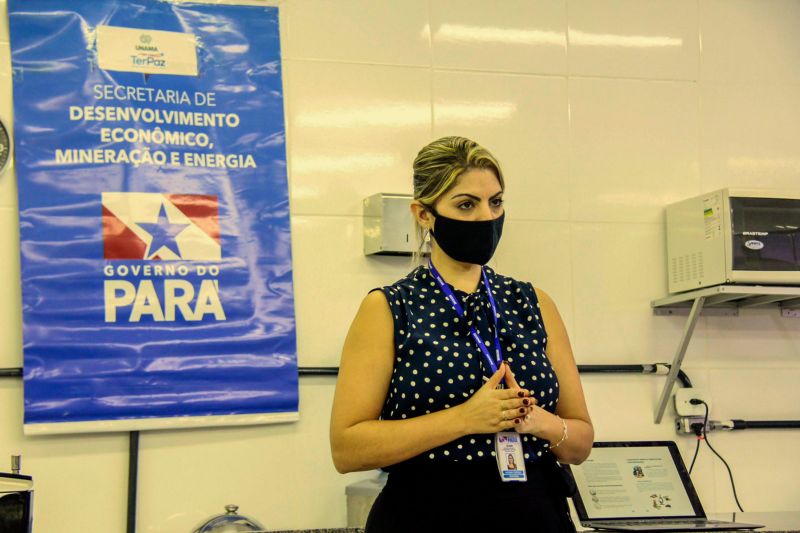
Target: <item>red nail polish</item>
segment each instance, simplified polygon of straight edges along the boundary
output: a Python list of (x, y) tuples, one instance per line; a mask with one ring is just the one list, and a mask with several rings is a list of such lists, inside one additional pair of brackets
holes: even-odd
[(530, 403), (528, 399), (523, 399), (523, 405), (529, 405), (529, 403)]
[(519, 391), (518, 393), (518, 397), (524, 397), (524, 395), (525, 395), (523, 391)]
[(519, 424), (520, 422), (520, 420), (519, 419), (515, 419), (514, 422), (515, 424)]

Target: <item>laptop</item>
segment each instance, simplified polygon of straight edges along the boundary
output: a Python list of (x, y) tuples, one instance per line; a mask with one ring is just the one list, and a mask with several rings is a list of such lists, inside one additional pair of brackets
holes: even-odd
[(677, 447), (673, 441), (643, 441), (639, 442), (595, 442), (589, 458), (580, 465), (567, 465), (576, 480), (577, 491), (573, 498), (574, 505), (582, 526), (601, 530), (622, 531), (705, 531), (757, 529), (764, 525), (709, 520), (706, 516)]

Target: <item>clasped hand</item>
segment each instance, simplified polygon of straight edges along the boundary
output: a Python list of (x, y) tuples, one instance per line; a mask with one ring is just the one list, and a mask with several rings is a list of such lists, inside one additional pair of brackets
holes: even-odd
[[(482, 387), (466, 402), (460, 405), (467, 434), (483, 434), (494, 433), (514, 428), (520, 431), (533, 423), (531, 414), (537, 402), (531, 395), (529, 391), (520, 387), (517, 383), (509, 366), (502, 362), (500, 367)], [(498, 390), (497, 386), (505, 379), (505, 388)]]

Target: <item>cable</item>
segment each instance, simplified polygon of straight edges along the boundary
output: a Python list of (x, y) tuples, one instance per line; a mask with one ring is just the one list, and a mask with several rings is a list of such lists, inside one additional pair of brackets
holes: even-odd
[(702, 428), (703, 438), (711, 451), (722, 461), (726, 468), (730, 479), (733, 495), (738, 508), (739, 508), (740, 512), (744, 512), (744, 511), (739, 501), (731, 469), (727, 462), (722, 457), (713, 447), (710, 443), (707, 437), (706, 424), (709, 414), (709, 406), (705, 401), (691, 398), (690, 403), (694, 405), (701, 404), (704, 406), (705, 412), (704, 423)]
[(696, 437), (697, 442), (694, 454), (691, 463), (689, 470), (689, 474), (691, 474), (699, 451), (700, 445), (700, 441), (702, 440), (702, 436), (701, 435), (697, 435), (697, 439)]
[(689, 474), (691, 474), (699, 451), (700, 445), (701, 440), (704, 440), (704, 435), (708, 420), (708, 409), (706, 409), (706, 413), (704, 418), (702, 427), (698, 429), (694, 423), (692, 428), (695, 430), (696, 438), (697, 442), (694, 454), (689, 470)]

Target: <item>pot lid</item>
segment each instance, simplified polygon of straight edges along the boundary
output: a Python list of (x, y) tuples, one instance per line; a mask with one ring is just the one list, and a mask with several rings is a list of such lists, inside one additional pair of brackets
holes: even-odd
[(258, 522), (245, 516), (238, 514), (238, 506), (234, 504), (230, 504), (225, 506), (226, 513), (211, 518), (196, 529), (194, 533), (262, 533), (266, 531)]

